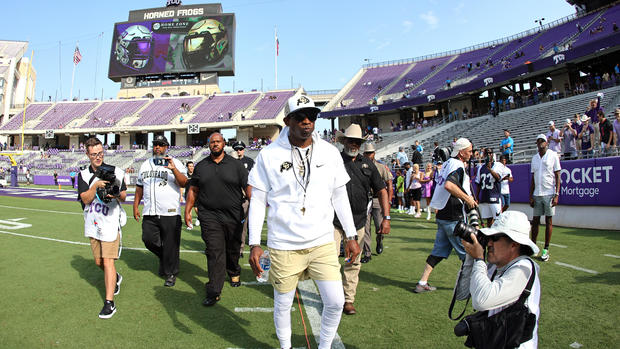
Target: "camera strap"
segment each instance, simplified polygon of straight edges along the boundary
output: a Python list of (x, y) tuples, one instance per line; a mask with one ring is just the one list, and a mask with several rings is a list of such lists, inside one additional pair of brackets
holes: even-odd
[(465, 261), (463, 261), (459, 273), (459, 277), (456, 284), (451, 301), (449, 308), (448, 315), (451, 320), (455, 320), (456, 321), (461, 319), (464, 315), (468, 305), (472, 295), (468, 295), (465, 305), (461, 313), (455, 318), (452, 315), (454, 307), (456, 301), (457, 291), (457, 287), (461, 281), (462, 276), (462, 272), (465, 264)]

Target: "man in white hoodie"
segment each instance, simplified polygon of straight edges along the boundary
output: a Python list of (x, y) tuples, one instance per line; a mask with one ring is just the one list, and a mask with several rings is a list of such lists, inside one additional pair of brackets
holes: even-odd
[(346, 184), (350, 179), (345, 169), (342, 158), (337, 148), (321, 139), (313, 130), (319, 110), (311, 99), (304, 95), (290, 97), (285, 108), (285, 127), (276, 141), (265, 148), (260, 152), (249, 175), (248, 184), (253, 188), (249, 211), (249, 225), (250, 264), (257, 277), (264, 272), (259, 263), (263, 251), (261, 247), (261, 234), (267, 203), (269, 203), (267, 222), (268, 226), (267, 244), (271, 261), (268, 281), (274, 286), (274, 324), (281, 348), (292, 348), (291, 337), (290, 310), (298, 281), (310, 278), (316, 281), (323, 303), (319, 348), (330, 348), (339, 324), (345, 299), (334, 238), (333, 218), (335, 212), (341, 223), (346, 236), (345, 254), (349, 264), (355, 261), (360, 253), (355, 227), (346, 189)]

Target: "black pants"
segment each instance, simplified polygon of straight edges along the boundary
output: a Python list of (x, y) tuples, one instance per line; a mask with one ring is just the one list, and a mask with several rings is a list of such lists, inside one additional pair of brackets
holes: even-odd
[(157, 256), (160, 261), (159, 272), (160, 276), (177, 275), (179, 271), (179, 252), (180, 246), (181, 224), (182, 224), (180, 215), (170, 216), (158, 216), (148, 215), (143, 217), (142, 226), (142, 239), (146, 248)]
[(214, 217), (213, 213), (201, 208), (198, 214), (201, 225), (202, 238), (206, 245), (205, 253), (207, 260), (207, 268), (209, 280), (206, 284), (206, 293), (207, 297), (214, 297), (220, 295), (226, 278), (226, 273), (230, 277), (239, 276), (241, 269), (239, 265), (242, 225), (241, 221), (235, 222), (222, 221)]

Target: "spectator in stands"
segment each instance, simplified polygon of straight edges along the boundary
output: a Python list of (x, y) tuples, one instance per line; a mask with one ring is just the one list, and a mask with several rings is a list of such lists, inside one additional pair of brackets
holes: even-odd
[(507, 157), (504, 155), (500, 155), (500, 162), (504, 167), (500, 170), (501, 184), (502, 208), (502, 212), (506, 211), (510, 205), (510, 190), (509, 183), (513, 182), (513, 178), (511, 169), (507, 165)]
[(578, 135), (578, 137), (581, 142), (581, 154), (583, 158), (588, 158), (592, 157), (593, 151), (593, 147), (595, 130), (593, 126), (589, 124), (590, 118), (586, 115), (582, 115), (581, 123), (582, 121), (581, 131)]
[(599, 110), (599, 122), (601, 142), (601, 155), (606, 157), (609, 153), (612, 143), (613, 139), (613, 125), (610, 120), (608, 120), (603, 112)]
[(424, 172), (420, 181), (422, 185), (422, 196), (426, 201), (426, 206), (425, 210), (427, 213), (427, 220), (431, 220), (431, 209), (430, 204), (432, 197), (432, 191), (434, 172), (432, 163), (427, 163), (425, 167), (425, 172)]
[(409, 162), (407, 154), (404, 152), (404, 148), (403, 146), (399, 146), (399, 150), (397, 154), (396, 153), (396, 158), (398, 166), (402, 168), (402, 166), (403, 168), (405, 163)]
[(601, 99), (605, 96), (599, 92), (596, 99), (591, 99), (585, 114), (590, 118), (590, 123), (594, 129), (594, 136), (593, 141), (594, 145), (598, 145), (600, 141), (600, 132), (598, 116), (599, 115), (599, 111), (603, 111), (603, 109), (600, 105)]
[(416, 140), (415, 143), (415, 147), (418, 152), (423, 153), (424, 148), (423, 147), (420, 143), (419, 140)]
[(549, 130), (546, 134), (546, 136), (548, 143), (549, 149), (554, 151), (557, 154), (561, 154), (562, 150), (561, 146), (562, 138), (560, 130), (556, 129), (554, 121), (549, 121), (548, 126), (549, 124)]
[(614, 114), (615, 118), (613, 122), (614, 140), (614, 146), (616, 147), (620, 146), (620, 108), (616, 108), (614, 112)]
[(181, 225), (181, 210), (180, 206), (181, 188), (185, 186), (187, 181), (185, 166), (178, 160), (167, 155), (169, 144), (167, 139), (162, 135), (158, 135), (153, 140), (152, 158), (145, 160), (139, 169), (133, 206), (133, 217), (139, 223), (141, 215), (139, 209), (140, 202), (144, 197), (144, 204), (142, 212), (142, 239), (146, 248), (159, 258), (159, 275), (166, 278), (164, 286), (171, 287), (176, 284), (176, 276), (179, 271), (179, 260)]
[(469, 210), (476, 206), (476, 202), (471, 194), (469, 177), (465, 168), (472, 154), (472, 143), (463, 137), (456, 141), (451, 153), (451, 158), (445, 163), (437, 181), (437, 185), (431, 201), (431, 207), (439, 210), (436, 215), (437, 229), (433, 250), (427, 258), (423, 274), (412, 292), (421, 293), (437, 290), (428, 283), (428, 279), (436, 265), (449, 256), (453, 248), (461, 260), (465, 260), (465, 251), (461, 242), (453, 233), (456, 224), (465, 218), (463, 213), (465, 209)]
[[(374, 222), (376, 238), (376, 250), (377, 254), (381, 254), (383, 251), (383, 234), (380, 234), (383, 217), (381, 213), (381, 205), (378, 193), (373, 191), (372, 205), (370, 214), (368, 214), (365, 227), (365, 231), (362, 248), (363, 252), (363, 256), (360, 261), (362, 263), (366, 263), (371, 260), (371, 235), (372, 231), (371, 226), (371, 217)], [(364, 156), (371, 160), (376, 167), (387, 189), (388, 201), (388, 206), (392, 201), (393, 189), (392, 185), (393, 177), (391, 173), (385, 164), (376, 160), (375, 157), (375, 147), (373, 143), (366, 142), (364, 150)]]
[(240, 274), (242, 269), (239, 265), (241, 237), (244, 217), (242, 205), (246, 196), (248, 173), (242, 163), (224, 152), (225, 140), (220, 133), (214, 132), (209, 137), (209, 145), (210, 155), (202, 160), (195, 166), (195, 170), (191, 180), (185, 210), (186, 225), (191, 224), (193, 203), (198, 202), (198, 213), (201, 224), (201, 235), (206, 247), (207, 266), (209, 280), (206, 284), (206, 297), (202, 304), (206, 306), (214, 306), (219, 300), (227, 274), (230, 279), (231, 288), (241, 286)]
[(424, 165), (423, 164), (423, 155), (420, 149), (424, 150), (423, 149), (421, 145), (419, 145), (419, 141), (418, 140), (418, 144), (413, 146), (412, 147), (413, 153), (412, 151), (411, 163), (413, 164), (417, 164), (420, 166)]
[(575, 113), (573, 121), (571, 125), (574, 130), (575, 128), (575, 130), (577, 134), (575, 142), (577, 156), (579, 156), (581, 152), (581, 140), (579, 137), (580, 132), (581, 133), (582, 129), (581, 114), (577, 113)]
[(503, 155), (507, 158), (507, 163), (511, 164), (512, 162), (512, 155), (514, 151), (514, 141), (512, 137), (510, 136), (510, 132), (507, 128), (503, 130), (505, 138), (500, 142), (500, 148), (502, 152), (502, 156)]
[(544, 262), (549, 260), (549, 249), (552, 233), (552, 218), (555, 212), (555, 207), (558, 203), (561, 182), (560, 173), (561, 168), (558, 155), (553, 151), (547, 148), (547, 139), (545, 135), (541, 134), (536, 139), (538, 151), (533, 157), (531, 161), (531, 169), (532, 179), (530, 185), (530, 194), (529, 201), (530, 205), (533, 209), (532, 232), (532, 241), (536, 244), (541, 216), (545, 215), (545, 242), (541, 257)]
[(564, 159), (569, 160), (575, 159), (577, 154), (576, 151), (576, 146), (577, 132), (575, 128), (574, 128), (570, 119), (566, 119), (564, 126), (562, 130), (562, 136), (564, 152)]

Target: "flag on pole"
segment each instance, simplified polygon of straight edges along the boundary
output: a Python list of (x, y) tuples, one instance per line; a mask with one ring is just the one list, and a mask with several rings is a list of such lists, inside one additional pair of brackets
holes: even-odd
[(279, 42), (277, 34), (277, 29), (275, 35), (276, 52), (276, 56), (279, 56)]
[(82, 56), (79, 49), (77, 45), (76, 46), (74, 53), (73, 59), (74, 65), (76, 65), (81, 61), (82, 57)]

